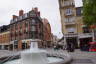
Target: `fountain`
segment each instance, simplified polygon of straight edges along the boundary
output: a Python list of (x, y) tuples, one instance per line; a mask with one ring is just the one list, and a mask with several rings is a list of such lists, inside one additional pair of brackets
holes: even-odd
[(37, 43), (38, 42), (31, 42), (31, 45), (29, 50), (25, 51), (22, 52), (21, 56), (22, 64), (47, 64), (48, 63), (45, 51), (41, 50), (39, 50)]
[(35, 41), (31, 42), (30, 46), (31, 44), (30, 49), (26, 50), (20, 53), (22, 54), (20, 56), (22, 57), (19, 59), (17, 59), (5, 62), (4, 64), (61, 64), (58, 62), (63, 62), (64, 60), (64, 59), (57, 57), (49, 57), (46, 55), (46, 51), (44, 50), (42, 50), (38, 48), (38, 44), (37, 41)]

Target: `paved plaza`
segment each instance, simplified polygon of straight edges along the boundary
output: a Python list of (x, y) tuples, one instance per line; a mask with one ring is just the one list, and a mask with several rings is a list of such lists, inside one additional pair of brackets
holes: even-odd
[(68, 53), (72, 56), (73, 60), (71, 64), (96, 64), (96, 52), (89, 52), (81, 51), (78, 49), (79, 50), (75, 50), (75, 52)]
[[(55, 54), (59, 55), (57, 54), (62, 55), (62, 54), (65, 55), (66, 60), (68, 56), (74, 60), (69, 64), (96, 64), (96, 52), (89, 52), (81, 51), (78, 49), (73, 52), (68, 52), (65, 50), (57, 50), (51, 49), (47, 49), (47, 50), (50, 55)], [(11, 52), (13, 51), (1, 50), (0, 51), (0, 57), (12, 55), (20, 53), (16, 51)], [(67, 56), (67, 57), (66, 58), (66, 56)]]
[(8, 56), (12, 56), (20, 53), (16, 51), (12, 51), (4, 50), (0, 50), (0, 58), (3, 57)]

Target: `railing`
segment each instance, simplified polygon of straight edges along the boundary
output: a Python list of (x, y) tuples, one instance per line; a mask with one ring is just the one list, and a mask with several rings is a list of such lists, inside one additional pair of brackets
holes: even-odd
[(74, 33), (67, 33), (69, 34), (64, 34), (64, 37), (78, 37), (78, 34)]
[(92, 37), (92, 33), (81, 33), (83, 34), (79, 34), (78, 37), (81, 38), (88, 37)]
[(76, 24), (76, 22), (65, 22), (65, 25), (69, 25)]
[(72, 1), (64, 1), (64, 3), (62, 3), (62, 7), (69, 6), (74, 6), (76, 4)]

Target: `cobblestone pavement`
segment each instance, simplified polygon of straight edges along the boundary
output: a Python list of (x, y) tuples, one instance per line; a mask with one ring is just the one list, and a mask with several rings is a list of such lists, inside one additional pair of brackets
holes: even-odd
[(81, 51), (78, 49), (79, 50), (75, 50), (75, 52), (70, 52), (69, 54), (72, 56), (73, 60), (71, 63), (72, 64), (96, 64), (96, 52), (87, 52)]

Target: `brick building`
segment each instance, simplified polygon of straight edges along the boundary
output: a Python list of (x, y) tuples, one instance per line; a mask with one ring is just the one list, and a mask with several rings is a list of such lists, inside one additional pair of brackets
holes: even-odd
[(51, 47), (52, 40), (51, 27), (47, 19), (43, 18), (45, 19), (42, 19), (43, 24), (44, 36), (44, 45), (43, 46), (47, 47)]
[(0, 49), (7, 49), (8, 50), (9, 49), (10, 39), (10, 35), (9, 26), (7, 25), (3, 25), (5, 26), (1, 26), (0, 29)]
[(10, 49), (17, 50), (25, 49), (28, 48), (32, 39), (37, 39), (41, 40), (39, 43), (39, 47), (42, 47), (43, 37), (43, 24), (42, 20), (40, 16), (40, 11), (39, 13), (38, 8), (35, 8), (33, 9), (27, 13), (23, 13), (25, 12), (22, 10), (19, 11), (19, 16), (13, 15), (13, 17), (11, 21), (10, 22)]

